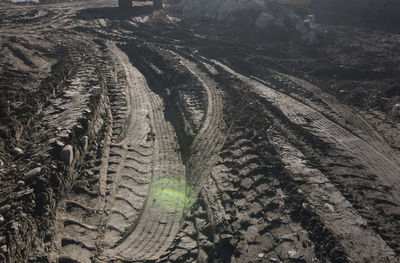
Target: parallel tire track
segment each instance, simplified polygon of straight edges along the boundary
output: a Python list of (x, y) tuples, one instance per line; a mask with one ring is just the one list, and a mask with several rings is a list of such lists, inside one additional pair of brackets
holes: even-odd
[[(113, 174), (117, 176), (123, 175), (127, 178), (131, 177), (135, 179), (140, 178), (147, 184), (148, 192), (136, 194), (135, 204), (140, 197), (144, 206), (139, 213), (137, 218), (130, 221), (131, 227), (124, 237), (119, 240), (112, 246), (104, 251), (104, 254), (99, 258), (118, 258), (122, 260), (139, 260), (159, 257), (159, 253), (168, 246), (178, 231), (183, 211), (183, 205), (170, 203), (166, 200), (157, 200), (157, 192), (164, 188), (171, 189), (179, 193), (185, 193), (185, 168), (178, 150), (179, 148), (176, 136), (172, 125), (164, 120), (164, 105), (161, 98), (150, 90), (145, 79), (141, 73), (130, 64), (129, 59), (122, 51), (114, 47), (113, 50), (114, 54), (124, 68), (127, 79), (127, 86), (129, 87), (130, 107), (132, 107), (131, 118), (127, 128), (127, 133), (124, 139), (120, 144), (125, 144), (128, 150), (118, 152), (124, 162), (129, 162), (129, 166), (124, 165), (122, 169), (115, 169)], [(123, 184), (126, 186), (127, 181), (121, 181), (115, 185)], [(140, 170), (146, 166), (152, 168), (149, 170)], [(144, 193), (148, 197), (145, 201), (142, 197)], [(116, 203), (116, 210), (121, 205)], [(124, 192), (129, 196), (129, 190)], [(154, 138), (147, 137), (154, 134)], [(139, 187), (143, 189), (144, 183)], [(128, 155), (132, 160), (127, 160)], [(130, 190), (135, 191), (131, 186)], [(142, 157), (137, 158), (137, 154)], [(141, 117), (132, 117), (137, 115)]]
[[(398, 176), (399, 172), (398, 160), (393, 159), (394, 154), (388, 156), (384, 153), (390, 150), (382, 143), (385, 151), (381, 152), (378, 147), (371, 146), (367, 141), (351, 133), (347, 130), (327, 119), (319, 112), (306, 105), (255, 80), (242, 75), (219, 62), (214, 62), (230, 74), (234, 75), (240, 80), (248, 85), (260, 96), (265, 99), (280, 111), (292, 122), (308, 130), (319, 137), (341, 148), (346, 152), (351, 154), (377, 175), (381, 182), (389, 186), (393, 185), (396, 190), (400, 184)], [(382, 238), (369, 228), (353, 207), (345, 199), (339, 191), (333, 191), (335, 187), (329, 183), (329, 180), (315, 171), (304, 166), (301, 155), (294, 150), (284, 150), (281, 157), (291, 171), (304, 170), (305, 174), (313, 173), (309, 180), (309, 186), (317, 186), (315, 190), (323, 191), (317, 194), (307, 191), (310, 202), (316, 207), (316, 212), (321, 215), (327, 228), (340, 237), (339, 242), (344, 248), (350, 259), (356, 260), (361, 256), (365, 261), (376, 260), (383, 262), (392, 262), (396, 257), (393, 251)], [(330, 216), (321, 202), (321, 196), (329, 196), (335, 192), (333, 197), (327, 201), (340, 211), (341, 216)], [(271, 139), (279, 150), (289, 148), (277, 137)], [(393, 193), (394, 199), (399, 200), (399, 193)], [(342, 222), (349, 218), (353, 218), (348, 222)], [(321, 189), (321, 184), (325, 184), (324, 190)], [(344, 223), (346, 228), (341, 227)]]

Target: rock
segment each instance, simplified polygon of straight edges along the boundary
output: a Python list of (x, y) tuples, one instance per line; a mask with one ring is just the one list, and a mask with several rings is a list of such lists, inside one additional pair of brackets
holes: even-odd
[(70, 135), (70, 131), (68, 130), (62, 130), (59, 135), (60, 138), (64, 140), (68, 140), (68, 139)]
[(187, 254), (188, 254), (188, 251), (187, 251), (183, 249), (176, 249), (169, 258), (172, 262), (175, 262), (182, 258)]
[(295, 28), (299, 33), (302, 40), (306, 45), (313, 46), (319, 43), (318, 35), (326, 34), (326, 30), (322, 30), (316, 22), (315, 15), (308, 15), (303, 19), (291, 9), (284, 5), (273, 3), (277, 1), (257, 0), (184, 0), (174, 6), (174, 10), (181, 12), (186, 19), (201, 20), (207, 20), (235, 26), (237, 25), (252, 26), (260, 30), (268, 30), (269, 26), (273, 31), (274, 35), (279, 32), (282, 32), (282, 36), (288, 36), (289, 32), (288, 28)]
[(259, 253), (258, 256), (258, 258), (264, 258), (265, 254), (263, 253)]
[(310, 213), (314, 213), (315, 211), (314, 207), (311, 205), (306, 203), (302, 203), (302, 209), (307, 212)]
[(400, 104), (396, 104), (393, 109), (393, 113), (397, 116), (400, 117)]
[(335, 210), (334, 206), (328, 203), (326, 203), (325, 202), (324, 207), (330, 211), (330, 212), (334, 212)]
[(12, 153), (16, 155), (22, 155), (24, 153), (22, 149), (21, 148), (15, 147), (14, 149), (13, 147)]
[(278, 260), (274, 258), (270, 258), (269, 260), (271, 261), (269, 262), (276, 263), (278, 262)]
[(181, 239), (181, 243), (177, 246), (180, 248), (189, 250), (193, 249), (197, 247), (197, 242), (188, 237), (184, 237)]
[(59, 140), (55, 140), (55, 143), (56, 147), (60, 148), (61, 149), (66, 146), (65, 145), (65, 144)]
[(41, 170), (41, 167), (36, 167), (25, 174), (24, 177), (25, 180), (29, 180), (35, 177), (40, 174)]
[(273, 25), (275, 23), (276, 19), (275, 17), (268, 13), (262, 12), (257, 18), (254, 24), (255, 27), (260, 30), (264, 30), (269, 27)]
[(71, 145), (67, 145), (61, 150), (60, 155), (60, 160), (62, 161), (67, 165), (71, 165), (73, 160), (74, 155), (73, 154), (73, 147)]
[(314, 15), (308, 15), (304, 18), (304, 22), (305, 26), (311, 29), (315, 28), (316, 27), (315, 24), (316, 20)]
[(17, 186), (20, 188), (23, 188), (25, 186), (25, 182), (20, 180), (20, 181), (17, 182)]
[(0, 158), (0, 169), (4, 164), (4, 163)]
[(5, 221), (4, 217), (2, 216), (0, 216), (0, 225), (3, 225)]
[(4, 236), (0, 236), (0, 245), (4, 245), (6, 242), (6, 237)]

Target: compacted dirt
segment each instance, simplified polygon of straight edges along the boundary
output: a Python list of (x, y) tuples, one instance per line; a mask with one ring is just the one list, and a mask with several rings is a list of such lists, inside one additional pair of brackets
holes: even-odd
[[(1, 4), (0, 12), (0, 182), (0, 262), (57, 262), (61, 263), (140, 262), (400, 262), (400, 117), (392, 110), (400, 101), (400, 36), (391, 30), (376, 29), (359, 19), (356, 24), (334, 23), (334, 17), (321, 26), (328, 31), (317, 46), (306, 47), (295, 37), (287, 37), (278, 32), (260, 32), (249, 28), (185, 21), (167, 10), (153, 12), (150, 2), (135, 3), (132, 10), (119, 10), (113, 1), (87, 1), (83, 2), (32, 5)], [(319, 5), (298, 12), (327, 13)]]

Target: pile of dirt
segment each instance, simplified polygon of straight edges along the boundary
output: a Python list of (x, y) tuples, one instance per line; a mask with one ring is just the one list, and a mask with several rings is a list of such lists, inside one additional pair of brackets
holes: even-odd
[(212, 22), (224, 24), (233, 27), (251, 27), (261, 31), (265, 34), (271, 34), (285, 35), (288, 37), (293, 33), (299, 36), (304, 43), (308, 45), (314, 45), (319, 43), (318, 34), (323, 34), (323, 30), (317, 28), (312, 24), (315, 22), (308, 19), (304, 20), (290, 8), (275, 1), (265, 0), (261, 1), (257, 0), (248, 0), (244, 1), (232, 0), (205, 0), (201, 1), (193, 0), (184, 0), (173, 7), (173, 10), (180, 12), (186, 19), (211, 21)]

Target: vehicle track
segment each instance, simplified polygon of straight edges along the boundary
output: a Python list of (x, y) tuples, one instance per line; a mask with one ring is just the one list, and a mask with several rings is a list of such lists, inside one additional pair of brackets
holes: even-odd
[[(47, 75), (58, 53), (47, 56), (46, 49), (53, 45), (68, 49), (74, 67), (64, 82), (65, 92), (49, 99), (51, 103), (45, 105), (43, 130), (55, 123), (69, 126), (84, 109), (79, 104), (87, 106), (85, 114), (100, 100), (103, 108), (96, 118), (87, 151), (83, 151), (79, 135), (82, 127), (74, 125), (74, 147), (79, 148), (72, 168), (55, 159), (56, 169), (75, 170), (67, 180), (66, 196), (54, 195), (50, 186), (49, 194), (38, 195), (37, 202), (52, 197), (51, 205), (57, 204), (54, 228), (43, 239), (39, 254), (32, 262), (87, 263), (126, 262), (278, 262), (398, 262), (398, 230), (389, 228), (397, 225), (400, 181), (398, 177), (400, 164), (398, 153), (389, 146), (378, 132), (350, 106), (346, 106), (305, 80), (270, 69), (262, 63), (280, 64), (279, 55), (268, 57), (258, 49), (209, 28), (202, 31), (199, 25), (174, 24), (178, 19), (164, 16), (163, 12), (150, 15), (147, 8), (138, 8), (131, 17), (120, 18), (114, 4), (106, 1), (85, 2), (10, 8), (0, 20), (7, 28), (3, 31), (6, 41), (0, 43), (5, 57), (10, 57), (33, 75), (47, 68)], [(69, 143), (70, 133), (60, 126), (54, 134)], [(85, 43), (85, 48), (66, 48), (78, 38)], [(45, 146), (56, 151), (62, 143), (58, 140)], [(74, 102), (72, 108), (63, 101)], [(93, 97), (88, 90), (96, 91)]]
[[(339, 240), (349, 258), (353, 260), (361, 257), (368, 261), (374, 259), (384, 262), (393, 262), (397, 257), (393, 251), (382, 238), (368, 228), (366, 223), (355, 210), (335, 188), (319, 171), (308, 168), (303, 164), (304, 157), (296, 150), (285, 144), (285, 140), (276, 135), (272, 135), (271, 140), (277, 148), (281, 149), (282, 159), (292, 172), (296, 174), (303, 170), (300, 174), (315, 174), (308, 179), (311, 180), (304, 191), (308, 193), (309, 201), (316, 207), (317, 213), (321, 214), (325, 225), (340, 237), (347, 236)], [(380, 144), (374, 147), (367, 141), (357, 136), (323, 116), (324, 115), (297, 100), (275, 90), (261, 82), (238, 73), (218, 61), (213, 61), (224, 70), (233, 75), (251, 87), (255, 93), (268, 101), (272, 106), (277, 108), (291, 122), (304, 128), (319, 137), (335, 145), (355, 158), (379, 176), (382, 184), (393, 185), (396, 190), (399, 183), (397, 176), (398, 172), (398, 161), (394, 158), (395, 154), (388, 155), (384, 154), (392, 151), (385, 144), (383, 140), (379, 140)], [(321, 200), (321, 196), (332, 196), (325, 201), (339, 211), (340, 216), (330, 216)], [(398, 193), (393, 192), (394, 199), (398, 200)], [(313, 191), (307, 188), (314, 185), (317, 187)], [(344, 223), (347, 228), (341, 228)], [(378, 151), (383, 147), (385, 151)], [(342, 223), (341, 220), (350, 220)], [(355, 119), (361, 120), (361, 116)], [(315, 191), (320, 193), (315, 195)], [(361, 241), (363, 245), (359, 246)]]
[[(138, 260), (160, 257), (159, 253), (168, 247), (178, 230), (183, 211), (184, 204), (163, 204), (164, 200), (157, 200), (157, 192), (164, 188), (185, 194), (185, 167), (180, 156), (178, 142), (172, 125), (165, 120), (164, 113), (165, 109), (162, 99), (150, 90), (146, 81), (142, 74), (130, 64), (129, 58), (117, 48), (113, 48), (113, 53), (124, 68), (129, 89), (131, 117), (127, 129), (127, 133), (124, 139), (120, 144), (126, 145), (128, 154), (124, 154), (130, 158), (121, 158), (125, 163), (129, 162), (129, 165), (125, 165), (122, 171), (112, 170), (116, 175), (121, 174), (123, 178), (139, 178), (143, 180), (130, 188), (135, 192), (135, 186), (141, 192), (141, 196), (136, 194), (136, 200), (141, 199), (144, 205), (143, 209), (134, 208), (140, 217), (130, 221), (132, 225), (130, 230), (124, 238), (104, 252), (104, 257), (114, 257), (124, 260)], [(138, 154), (147, 159), (136, 160)], [(130, 198), (119, 198), (118, 202)], [(147, 185), (148, 190), (143, 192), (143, 189)], [(117, 209), (122, 204), (116, 204)], [(127, 182), (120, 182), (126, 186)], [(142, 169), (147, 166), (147, 170)], [(125, 155), (118, 153), (123, 157)]]

